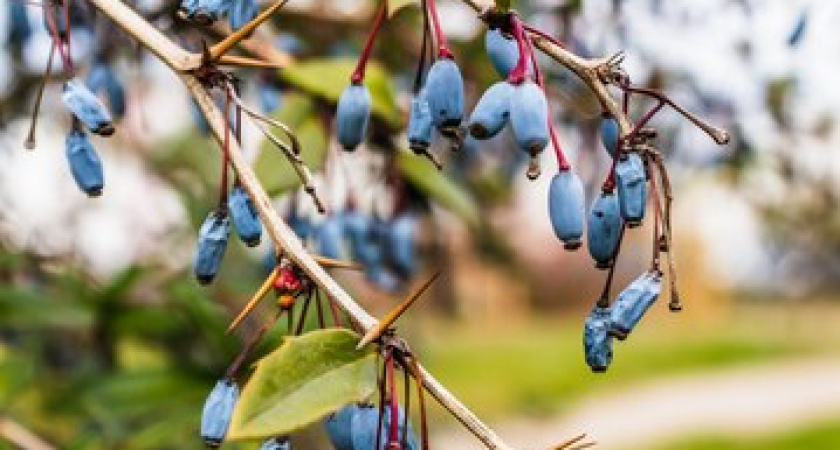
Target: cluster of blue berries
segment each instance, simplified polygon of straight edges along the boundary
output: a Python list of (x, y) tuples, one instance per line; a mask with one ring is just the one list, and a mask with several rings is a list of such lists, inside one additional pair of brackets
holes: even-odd
[[(239, 388), (236, 382), (230, 379), (223, 379), (218, 381), (205, 401), (201, 417), (200, 434), (206, 445), (213, 448), (218, 447), (223, 443), (237, 402), (240, 394)], [(258, 450), (291, 450), (290, 441), (285, 437), (274, 437), (265, 440)]]
[(179, 11), (180, 15), (184, 18), (204, 26), (209, 25), (228, 15), (229, 25), (233, 30), (238, 30), (257, 16), (257, 4), (255, 0), (182, 0), (180, 4)]
[[(335, 450), (384, 450), (394, 448), (390, 444), (391, 437), (390, 433), (392, 421), (391, 406), (386, 403), (383, 407), (380, 416), (380, 410), (373, 403), (351, 403), (338, 411), (328, 416), (323, 422), (331, 442)], [(401, 450), (420, 450), (418, 442), (410, 422), (406, 420), (403, 408), (398, 406), (397, 435), (392, 437), (398, 442)], [(379, 448), (375, 446), (379, 441)]]

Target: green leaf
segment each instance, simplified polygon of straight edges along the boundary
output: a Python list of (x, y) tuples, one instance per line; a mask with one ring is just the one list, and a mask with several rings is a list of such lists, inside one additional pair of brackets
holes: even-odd
[[(302, 158), (312, 172), (322, 167), (328, 150), (328, 142), (326, 132), (320, 122), (312, 100), (300, 94), (289, 94), (284, 98), (283, 107), (274, 117), (284, 123), (295, 133), (302, 147)], [(291, 164), (279, 149), (272, 144), (268, 139), (264, 138), (261, 147), (261, 151), (255, 165), (255, 172), (269, 195), (277, 195), (300, 185), (300, 180)], [(287, 142), (284, 135), (278, 131), (277, 136)]]
[(360, 401), (370, 396), (376, 385), (375, 353), (371, 349), (355, 350), (360, 337), (351, 331), (343, 329), (327, 329), (311, 332), (299, 337), (287, 337), (279, 348), (259, 361), (254, 374), (244, 389), (235, 410), (228, 435), (230, 439), (255, 439), (288, 434), (318, 420), (325, 415), (352, 401)]
[(399, 151), (397, 157), (397, 166), (406, 178), (423, 193), (455, 214), (459, 216), (472, 226), (479, 225), (479, 213), (475, 200), (462, 188), (434, 167), (430, 162), (407, 151)]
[[(317, 59), (295, 64), (278, 72), (281, 78), (301, 89), (332, 103), (337, 103), (339, 97), (349, 83), (350, 76), (356, 65), (356, 61), (351, 59)], [(396, 130), (402, 126), (402, 113), (397, 104), (396, 97), (384, 68), (373, 62), (367, 64), (364, 85), (368, 87), (372, 98), (372, 113)]]
[(421, 2), (418, 0), (387, 0), (387, 11), (389, 19), (401, 9), (407, 6), (418, 4)]

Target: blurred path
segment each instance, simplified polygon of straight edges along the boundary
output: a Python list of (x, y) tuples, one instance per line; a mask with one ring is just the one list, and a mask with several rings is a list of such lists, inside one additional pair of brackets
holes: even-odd
[[(599, 449), (642, 448), (654, 444), (705, 433), (749, 435), (768, 434), (840, 416), (840, 359), (821, 358), (817, 359), (800, 359), (678, 377), (630, 386), (625, 390), (586, 399), (566, 413), (554, 419), (536, 422), (514, 422), (498, 424), (496, 430), (516, 448), (522, 450), (545, 449), (580, 432), (586, 432), (599, 443)], [(450, 435), (436, 437), (435, 448), (464, 450), (481, 449), (474, 439), (457, 431)]]

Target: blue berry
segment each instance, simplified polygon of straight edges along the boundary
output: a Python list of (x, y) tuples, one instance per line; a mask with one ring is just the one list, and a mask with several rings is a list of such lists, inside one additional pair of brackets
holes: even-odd
[(657, 300), (661, 290), (661, 273), (652, 271), (645, 273), (634, 281), (623, 291), (619, 295), (613, 305), (610, 320), (610, 334), (623, 341), (635, 327), (652, 304)]
[(276, 438), (271, 438), (264, 441), (259, 448), (259, 450), (291, 450), (291, 446), (290, 442), (287, 438), (275, 437)]
[(64, 84), (62, 98), (65, 105), (74, 115), (79, 120), (92, 132), (104, 136), (108, 136), (114, 133), (114, 129), (111, 117), (108, 111), (98, 98), (82, 83), (78, 79), (73, 79), (68, 81)]
[(327, 217), (318, 228), (316, 234), (316, 247), (319, 255), (329, 258), (336, 259), (340, 259), (342, 252), (342, 244), (344, 228), (342, 215), (338, 214), (334, 214)]
[(198, 4), (194, 11), (194, 13), (190, 18), (203, 25), (207, 25), (211, 24), (228, 13), (232, 5), (233, 0), (198, 0)]
[(226, 249), (228, 238), (230, 222), (228, 215), (223, 211), (215, 210), (208, 215), (200, 228), (194, 261), (194, 272), (197, 279), (201, 284), (209, 284), (215, 277), (219, 270)]
[(262, 231), (262, 226), (260, 218), (252, 201), (249, 195), (241, 185), (235, 185), (228, 198), (228, 208), (236, 231), (239, 237), (247, 246), (252, 247), (260, 243)]
[(419, 225), (419, 218), (414, 214), (406, 212), (400, 214), (393, 219), (389, 226), (387, 242), (388, 258), (390, 265), (395, 271), (399, 275), (404, 278), (409, 278), (414, 275), (417, 269), (416, 250), (416, 236)]
[(237, 384), (231, 380), (225, 379), (218, 381), (205, 402), (202, 413), (201, 422), (201, 434), (202, 438), (207, 445), (213, 447), (218, 447), (224, 440), (234, 408), (239, 396), (239, 390)]
[(581, 238), (583, 234), (584, 210), (584, 195), (582, 183), (576, 174), (570, 170), (565, 170), (557, 173), (552, 179), (549, 190), (548, 203), (551, 222), (556, 236), (563, 242), (566, 249), (573, 250), (578, 248), (581, 244)]
[[(372, 405), (362, 405), (353, 417), (351, 422), (353, 431), (352, 436), (353, 446), (353, 450), (374, 450), (376, 446), (378, 426), (379, 422), (379, 408)], [(400, 442), (405, 442), (404, 450), (417, 450), (419, 447), (410, 422), (406, 430), (403, 426), (404, 411), (401, 406), (398, 411), (399, 423), (399, 436)], [(388, 433), (390, 426), (390, 405), (386, 405), (383, 409), (384, 416), (381, 429), (379, 429), (380, 435), (379, 441), (380, 443), (379, 450), (386, 450), (388, 442)]]
[(74, 179), (78, 187), (92, 198), (101, 195), (104, 184), (103, 168), (100, 160), (94, 148), (90, 142), (87, 136), (82, 130), (72, 129), (67, 135), (65, 140), (66, 156)]
[(123, 85), (112, 68), (108, 64), (101, 62), (97, 62), (91, 69), (87, 78), (87, 85), (91, 92), (96, 93), (100, 92), (104, 90), (110, 107), (115, 116), (121, 117), (125, 114), (126, 108), (126, 103), (125, 90)]
[(278, 110), (282, 104), (282, 93), (277, 87), (267, 82), (261, 82), (258, 87), (258, 93), (261, 109), (264, 113), (269, 114)]
[(492, 28), (487, 30), (485, 37), (485, 46), (487, 54), (492, 64), (501, 77), (506, 79), (517, 63), (519, 58), (519, 54), (517, 42), (513, 38), (502, 33), (501, 30)]
[(619, 208), (618, 198), (614, 191), (609, 192), (602, 192), (595, 200), (589, 212), (587, 228), (588, 246), (589, 252), (596, 263), (596, 268), (605, 269), (610, 267), (614, 258), (619, 242), (623, 225), (623, 220)]
[(30, 23), (27, 11), (27, 5), (20, 1), (7, 1), (8, 8), (7, 17), (8, 27), (7, 36), (8, 42), (16, 45), (21, 46), (28, 40), (32, 33), (32, 27)]
[(349, 246), (351, 257), (356, 260), (361, 260), (365, 254), (369, 245), (370, 225), (370, 218), (357, 209), (351, 209), (344, 213), (343, 218), (344, 234), (347, 238), (349, 242)]
[(360, 409), (359, 405), (355, 403), (351, 403), (328, 416), (324, 422), (327, 433), (335, 450), (354, 450), (352, 436), (352, 422), (354, 417)]
[(410, 148), (416, 152), (423, 152), (427, 150), (431, 143), (432, 139), (433, 123), (431, 111), (425, 97), (425, 89), (412, 100), (407, 132)]
[(346, 151), (353, 151), (364, 140), (369, 120), (372, 102), (368, 89), (364, 85), (358, 84), (351, 84), (342, 93), (338, 101), (336, 116), (337, 140)]
[(511, 97), (514, 91), (514, 87), (510, 84), (506, 82), (497, 82), (484, 92), (474, 109), (470, 117), (469, 129), (472, 136), (478, 139), (489, 139), (495, 136), (506, 124), (510, 115)]
[(611, 157), (615, 158), (620, 134), (620, 130), (617, 121), (612, 117), (602, 117), (600, 123), (600, 128), (601, 140), (606, 151)]
[(255, 0), (233, 0), (233, 4), (230, 8), (229, 23), (231, 29), (235, 31), (241, 29), (246, 24), (253, 20), (258, 15), (257, 6)]
[(432, 65), (428, 72), (425, 87), (426, 97), (432, 116), (433, 123), (443, 132), (447, 132), (458, 127), (463, 117), (464, 103), (464, 89), (463, 80), (459, 68), (451, 58), (440, 58)]
[(527, 81), (515, 87), (511, 96), (510, 121), (512, 131), (520, 149), (532, 155), (540, 152), (547, 146), (549, 139), (547, 101), (541, 88), (531, 81)]
[(647, 188), (644, 164), (640, 156), (635, 153), (631, 153), (618, 161), (615, 168), (615, 176), (621, 215), (630, 227), (637, 227), (641, 224), (645, 214), (647, 199)]
[(587, 364), (593, 372), (605, 372), (610, 364), (613, 356), (612, 345), (612, 337), (609, 333), (611, 312), (609, 308), (605, 308), (600, 306), (596, 306), (585, 319), (583, 340), (585, 356), (585, 360)]

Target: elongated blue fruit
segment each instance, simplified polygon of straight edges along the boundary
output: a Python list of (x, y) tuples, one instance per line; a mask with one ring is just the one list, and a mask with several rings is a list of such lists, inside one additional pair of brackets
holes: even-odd
[(545, 148), (549, 140), (548, 119), (547, 101), (541, 88), (531, 81), (527, 81), (515, 87), (511, 96), (510, 123), (515, 138), (520, 148), (530, 154), (537, 154)]
[(262, 112), (267, 113), (272, 113), (279, 109), (282, 103), (282, 94), (279, 88), (268, 82), (261, 82), (258, 87), (258, 92), (259, 100)]
[(354, 260), (360, 260), (369, 244), (370, 230), (371, 223), (369, 217), (358, 210), (353, 209), (345, 212), (342, 220), (344, 228), (343, 233), (347, 238), (351, 255)]
[(641, 224), (645, 214), (647, 199), (647, 187), (645, 170), (643, 161), (639, 155), (635, 153), (631, 153), (624, 158), (620, 160), (616, 163), (615, 170), (616, 186), (617, 186), (620, 210), (622, 216), (627, 223), (629, 227), (637, 227)]
[(507, 78), (518, 62), (519, 56), (518, 45), (513, 37), (507, 36), (498, 29), (487, 29), (485, 36), (485, 46), (487, 54), (493, 66), (502, 78)]
[(462, 120), (464, 107), (464, 88), (463, 81), (458, 65), (450, 58), (439, 58), (431, 67), (428, 72), (425, 86), (426, 98), (432, 115), (433, 123), (443, 132), (457, 128)]
[(77, 129), (73, 129), (66, 135), (65, 145), (66, 155), (72, 175), (78, 187), (89, 196), (94, 197), (100, 196), (104, 185), (103, 167), (100, 160), (94, 148), (83, 131)]
[(575, 173), (571, 170), (565, 170), (557, 173), (552, 179), (549, 190), (548, 205), (551, 222), (556, 236), (564, 243), (564, 247), (569, 250), (574, 250), (580, 247), (583, 233), (584, 211), (584, 195), (582, 183)]
[(231, 29), (235, 31), (241, 28), (256, 17), (258, 12), (256, 2), (253, 0), (233, 0), (231, 7), (230, 6), (229, 23)]
[(30, 23), (27, 11), (27, 5), (19, 1), (7, 1), (8, 8), (7, 12), (8, 22), (8, 32), (7, 34), (8, 42), (20, 46), (28, 40), (32, 33), (32, 27)]
[(341, 250), (344, 230), (343, 222), (343, 218), (341, 214), (334, 214), (327, 217), (318, 228), (316, 234), (316, 247), (319, 255), (329, 258), (336, 259), (340, 259), (342, 252)]
[(415, 214), (405, 212), (400, 214), (394, 218), (390, 224), (387, 243), (388, 257), (391, 266), (397, 274), (404, 278), (409, 278), (414, 275), (417, 269), (416, 246), (416, 236), (419, 225), (419, 220)]
[[(353, 431), (352, 436), (353, 446), (353, 450), (373, 450), (376, 448), (377, 432), (379, 421), (379, 408), (372, 405), (362, 405), (354, 416), (351, 422)], [(405, 442), (404, 450), (417, 450), (419, 446), (411, 424), (409, 423), (407, 429), (403, 426), (404, 422), (404, 412), (401, 406), (398, 411), (399, 423), (399, 442)], [(383, 409), (384, 418), (382, 422), (381, 434), (379, 439), (380, 445), (378, 450), (386, 450), (388, 443), (388, 433), (390, 426), (390, 405), (386, 405)]]
[(588, 248), (590, 254), (595, 261), (596, 268), (603, 269), (609, 268), (612, 264), (619, 242), (623, 225), (623, 219), (620, 212), (618, 198), (614, 190), (610, 192), (603, 192), (595, 199), (589, 213), (587, 226)]
[(363, 141), (365, 137), (370, 115), (372, 101), (368, 90), (364, 85), (358, 84), (351, 84), (342, 93), (338, 101), (336, 116), (337, 140), (346, 151), (353, 151)]
[(81, 82), (77, 79), (73, 79), (68, 81), (64, 84), (62, 98), (65, 105), (74, 115), (79, 120), (92, 132), (104, 136), (108, 136), (114, 133), (114, 129), (111, 117), (108, 111), (98, 98)]
[(232, 5), (233, 0), (199, 0), (194, 13), (190, 18), (203, 25), (207, 25), (211, 24), (228, 13)]
[(611, 313), (610, 309), (598, 306), (596, 306), (585, 319), (583, 340), (585, 356), (585, 360), (587, 364), (593, 372), (605, 372), (610, 364), (613, 356), (612, 345), (612, 337), (609, 333)]
[(229, 216), (223, 211), (215, 210), (208, 215), (200, 228), (194, 261), (194, 272), (197, 279), (201, 284), (209, 284), (215, 277), (219, 270), (227, 245), (230, 223)]
[(224, 440), (234, 408), (239, 396), (239, 389), (235, 381), (224, 379), (218, 381), (205, 402), (202, 413), (201, 420), (201, 435), (206, 445), (213, 447), (218, 447)]
[(506, 124), (510, 116), (511, 100), (514, 91), (514, 87), (510, 84), (506, 82), (497, 82), (487, 89), (479, 100), (470, 117), (469, 128), (470, 134), (477, 139), (489, 139), (495, 136)]
[(107, 64), (103, 62), (97, 62), (91, 69), (87, 78), (87, 85), (91, 92), (96, 93), (104, 91), (108, 100), (111, 111), (116, 117), (122, 117), (125, 113), (126, 107), (125, 90), (123, 85), (112, 68)]
[(199, 0), (182, 0), (179, 6), (179, 12), (186, 18), (192, 20), (196, 14), (199, 4)]
[(282, 437), (276, 437), (265, 440), (260, 446), (259, 450), (291, 450), (291, 446), (290, 442), (288, 438)]
[(611, 157), (615, 158), (620, 134), (620, 130), (618, 124), (614, 118), (610, 117), (602, 117), (600, 123), (600, 130), (601, 140), (606, 151)]
[(352, 436), (352, 425), (353, 418), (360, 409), (359, 405), (355, 403), (351, 403), (334, 413), (329, 415), (325, 420), (324, 425), (330, 440), (335, 450), (354, 450)]
[(228, 198), (228, 208), (236, 231), (239, 237), (247, 246), (252, 247), (258, 245), (261, 239), (262, 227), (261, 220), (249, 195), (242, 186), (238, 185), (233, 187)]
[(423, 152), (427, 150), (430, 145), (432, 140), (433, 122), (431, 111), (425, 97), (425, 91), (421, 91), (412, 101), (407, 133), (410, 147), (414, 152)]
[(661, 290), (661, 273), (651, 271), (643, 274), (629, 285), (619, 296), (613, 305), (610, 320), (610, 334), (623, 341), (635, 327), (652, 304), (657, 300)]

